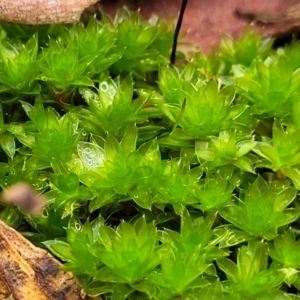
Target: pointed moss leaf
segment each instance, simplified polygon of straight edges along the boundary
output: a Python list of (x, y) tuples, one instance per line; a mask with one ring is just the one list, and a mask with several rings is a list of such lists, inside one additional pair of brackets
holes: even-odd
[(46, 241), (42, 243), (53, 253), (58, 257), (64, 261), (69, 262), (75, 261), (74, 260), (74, 256), (72, 255), (72, 251), (70, 246), (68, 243), (61, 241), (57, 240), (54, 240), (50, 241)]
[(300, 253), (299, 255), (300, 244), (298, 239), (296, 242), (295, 236), (291, 228), (286, 231), (286, 232), (274, 239), (273, 244), (269, 244), (269, 254), (272, 258), (274, 260), (281, 263), (286, 267), (291, 267), (299, 269), (300, 268), (299, 257)]
[(96, 197), (91, 200), (89, 204), (89, 211), (92, 212), (102, 207), (116, 198), (117, 193), (114, 190), (110, 189), (106, 189), (102, 191), (101, 192), (97, 197)]
[(281, 191), (279, 190), (274, 200), (274, 210), (277, 211), (282, 211), (291, 203), (292, 203), (297, 195), (297, 189), (294, 187), (286, 187), (288, 188), (283, 188)]
[(255, 170), (253, 166), (253, 164), (251, 160), (245, 156), (241, 156), (243, 157), (239, 157), (234, 163), (234, 165), (241, 169), (241, 170), (255, 174)]
[(115, 284), (113, 283), (108, 283), (110, 282), (104, 283), (97, 280), (93, 280), (93, 281), (87, 284), (84, 289), (85, 293), (87, 293), (89, 296), (94, 297), (107, 293), (111, 293)]
[(293, 268), (285, 268), (281, 271), (283, 271), (285, 275), (284, 281), (290, 288), (293, 283), (294, 285), (294, 283), (297, 279), (299, 271), (297, 269)]
[(218, 267), (226, 274), (227, 278), (232, 279), (230, 280), (235, 280), (238, 274), (238, 269), (235, 263), (230, 260), (224, 258), (217, 261)]
[(236, 153), (236, 157), (240, 157), (246, 154), (252, 150), (253, 150), (256, 145), (256, 142), (253, 141), (253, 139), (249, 140), (245, 140), (238, 142), (237, 141), (237, 145), (238, 149)]
[(125, 282), (123, 278), (118, 275), (111, 269), (107, 267), (103, 267), (98, 271), (97, 271), (94, 277), (96, 279), (103, 282), (112, 282), (116, 283)]
[(15, 124), (10, 124), (7, 126), (7, 130), (11, 133), (24, 145), (30, 148), (32, 148), (35, 143), (35, 137), (34, 133), (27, 131), (24, 130), (24, 126), (19, 125)]
[(108, 160), (113, 161), (115, 157), (116, 153), (121, 152), (121, 147), (117, 139), (112, 135), (108, 134), (108, 135), (105, 142), (104, 147), (105, 152), (107, 159)]
[(124, 101), (130, 101), (132, 99), (133, 95), (133, 80), (131, 74), (130, 74), (126, 76), (126, 77), (122, 82), (120, 88), (121, 88), (124, 99), (127, 99)]
[(156, 242), (156, 230), (153, 223), (146, 224), (144, 221), (141, 227), (137, 228), (126, 222), (122, 222), (115, 231), (105, 226), (100, 228), (100, 236), (102, 235), (106, 242), (104, 243), (105, 249), (99, 249), (99, 256), (104, 264), (118, 275), (123, 278), (124, 282), (130, 283), (138, 280), (142, 278), (144, 274), (152, 269), (159, 263), (155, 248)]
[(22, 107), (27, 115), (29, 116), (29, 112), (31, 112), (34, 108), (32, 105), (27, 102), (23, 101), (20, 101), (20, 102), (22, 105)]
[(266, 245), (262, 242), (258, 242), (250, 241), (246, 247), (244, 246), (238, 250), (237, 264), (235, 264), (230, 260), (226, 258), (217, 261), (218, 266), (225, 272), (228, 279), (229, 288), (234, 292), (240, 293), (243, 295), (255, 296), (272, 289), (280, 285), (284, 279), (284, 273), (273, 266), (268, 269), (267, 261), (268, 257), (266, 249)]
[(112, 294), (113, 299), (118, 300), (124, 300), (129, 298), (127, 297), (131, 297), (130, 296), (134, 291), (129, 285), (120, 283), (118, 285), (117, 283), (114, 287)]
[(203, 159), (207, 161), (213, 161), (215, 157), (215, 153), (213, 149), (209, 148), (209, 143), (207, 142), (200, 141), (196, 141), (196, 145), (195, 143), (197, 157)]
[(277, 167), (281, 165), (280, 159), (277, 154), (275, 150), (272, 146), (268, 145), (267, 144), (262, 142), (261, 144), (260, 141), (257, 145), (257, 148), (253, 149), (253, 151), (270, 161), (274, 166), (275, 170)]
[(123, 151), (126, 156), (130, 154), (132, 152), (136, 150), (137, 134), (137, 127), (134, 125), (129, 128), (124, 135), (122, 140), (120, 144)]
[(3, 114), (4, 114), (3, 110), (2, 103), (0, 103), (0, 132), (3, 130), (4, 126), (4, 118)]
[(233, 246), (244, 242), (253, 239), (249, 234), (244, 231), (238, 230), (233, 227), (235, 226), (227, 226), (223, 225), (214, 229), (214, 233), (216, 234), (219, 239), (219, 247), (222, 248), (232, 247)]
[(99, 146), (95, 144), (84, 142), (79, 142), (77, 146), (78, 155), (86, 168), (91, 169), (101, 167), (105, 164), (103, 162), (105, 158), (105, 153), (103, 149)]
[[(246, 193), (244, 202), (240, 201), (238, 206), (236, 205), (231, 205), (221, 209), (220, 212), (221, 216), (242, 230), (253, 236), (262, 236), (269, 240), (276, 237), (278, 228), (291, 222), (297, 218), (298, 214), (297, 210), (291, 209), (285, 209), (288, 204), (295, 198), (295, 190), (288, 187), (273, 186), (269, 185), (259, 176), (252, 185), (249, 186)], [(284, 204), (279, 201), (283, 198), (287, 198)]]
[(239, 228), (241, 228), (244, 226), (242, 225), (243, 221), (241, 219), (241, 215), (244, 219), (244, 214), (243, 209), (237, 206), (229, 206), (222, 208), (220, 211), (220, 215), (225, 219)]
[(94, 86), (94, 82), (89, 78), (84, 76), (81, 76), (77, 78), (73, 80), (72, 79), (72, 84), (78, 86)]
[(282, 173), (291, 179), (294, 185), (297, 189), (300, 189), (300, 171), (298, 169), (294, 168), (286, 168), (281, 170)]
[(10, 159), (14, 159), (13, 158), (15, 154), (16, 149), (15, 138), (11, 135), (13, 134), (7, 133), (3, 133), (1, 134), (0, 135), (0, 144), (2, 148)]
[(62, 192), (66, 194), (70, 194), (71, 195), (76, 193), (77, 191), (79, 182), (78, 177), (77, 175), (71, 172), (67, 175), (63, 175), (53, 176), (53, 178), (51, 180), (52, 183), (55, 184), (58, 189)]
[(251, 62), (257, 57), (261, 58), (265, 58), (268, 54), (272, 46), (272, 39), (263, 39), (262, 35), (256, 32), (247, 30), (243, 31), (239, 40), (235, 40), (229, 36), (224, 36), (221, 42), (220, 49), (221, 47), (221, 55), (225, 62), (234, 65), (241, 65), (250, 66)]
[(40, 88), (36, 80), (40, 72), (37, 65), (38, 40), (36, 34), (27, 41), (26, 45), (19, 43), (18, 45), (14, 45), (4, 40), (1, 41), (0, 61), (0, 81), (5, 91), (18, 94), (18, 93), (29, 94), (37, 94), (40, 92)]

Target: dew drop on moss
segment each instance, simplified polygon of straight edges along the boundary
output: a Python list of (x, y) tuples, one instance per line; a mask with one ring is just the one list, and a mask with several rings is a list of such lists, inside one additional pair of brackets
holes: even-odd
[(108, 86), (107, 82), (103, 82), (99, 84), (101, 85), (99, 87), (101, 91), (106, 92), (108, 90)]
[(73, 224), (75, 225), (75, 229), (79, 231), (80, 229), (81, 231), (81, 225), (82, 224), (78, 223)]
[(83, 151), (83, 153), (88, 154), (90, 154), (92, 152), (91, 149), (87, 148), (86, 147)]

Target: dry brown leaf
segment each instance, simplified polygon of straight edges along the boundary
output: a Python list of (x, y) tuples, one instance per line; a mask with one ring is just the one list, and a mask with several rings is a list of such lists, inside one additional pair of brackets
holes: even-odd
[(287, 37), (291, 37), (294, 34), (299, 34), (300, 28), (300, 1), (297, 0), (285, 10), (278, 14), (273, 14), (275, 15), (264, 13), (255, 13), (247, 11), (237, 10), (235, 11), (235, 15), (239, 18), (247, 20), (253, 22), (257, 24), (261, 24), (268, 28), (266, 36), (271, 36), (277, 39), (283, 39)]
[(65, 272), (61, 270), (62, 264), (50, 255), (46, 250), (36, 247), (27, 240), (18, 232), (0, 220), (0, 300), (6, 300), (10, 295), (16, 300), (31, 300), (35, 299), (42, 300), (100, 300), (100, 297), (92, 298), (84, 296), (80, 285), (74, 276), (69, 272)]
[(17, 205), (25, 212), (32, 215), (37, 215), (41, 213), (43, 208), (46, 203), (46, 198), (42, 195), (38, 193), (29, 185), (23, 182), (19, 182), (9, 187), (2, 192), (2, 199), (4, 203), (11, 205)]

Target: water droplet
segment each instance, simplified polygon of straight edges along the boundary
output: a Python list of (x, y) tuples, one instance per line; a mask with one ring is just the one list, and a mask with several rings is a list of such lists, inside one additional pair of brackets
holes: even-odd
[(80, 229), (81, 231), (81, 224), (79, 223), (75, 223), (75, 229), (79, 231)]
[(82, 131), (82, 135), (85, 136), (87, 135), (87, 132), (86, 131)]
[(93, 160), (92, 159), (88, 159), (86, 160), (88, 165), (91, 167), (95, 166), (95, 164)]
[(101, 85), (99, 87), (101, 91), (106, 92), (108, 90), (108, 86), (107, 82), (103, 82), (99, 84)]
[(12, 174), (10, 175), (15, 175), (16, 173), (15, 169), (12, 169), (10, 173)]
[(5, 179), (4, 181), (4, 185), (8, 185), (9, 182), (8, 179)]
[(83, 148), (83, 153), (88, 154), (90, 154), (92, 152), (90, 148), (85, 148), (84, 150)]

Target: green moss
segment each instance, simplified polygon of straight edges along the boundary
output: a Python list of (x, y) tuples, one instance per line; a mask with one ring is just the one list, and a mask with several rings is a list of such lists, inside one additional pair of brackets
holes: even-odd
[(113, 21), (106, 16), (101, 22), (92, 18), (88, 24), (46, 26), (38, 28), (3, 24), (1, 28), (0, 67), (0, 185), (2, 190), (18, 181), (26, 181), (49, 199), (43, 215), (35, 217), (28, 216), (15, 207), (1, 206), (0, 217), (14, 227), (30, 225), (26, 236), (35, 243), (44, 246), (66, 263), (65, 268), (75, 273), (89, 295), (101, 295), (106, 299), (221, 299), (297, 299), (300, 286), (298, 244), (300, 171), (299, 106), (300, 72), (297, 56), (299, 45), (296, 41), (276, 51), (271, 49), (272, 42), (253, 32), (244, 32), (239, 41), (227, 37), (222, 41), (220, 53), (214, 52), (208, 56), (201, 53), (180, 53), (185, 59), (170, 67), (169, 60), (173, 31), (163, 19), (153, 22), (141, 20), (140, 15), (121, 10)]

